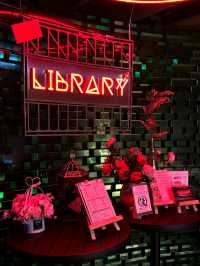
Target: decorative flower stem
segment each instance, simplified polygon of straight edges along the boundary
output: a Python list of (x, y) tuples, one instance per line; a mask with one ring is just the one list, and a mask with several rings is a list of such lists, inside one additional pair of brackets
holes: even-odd
[(154, 142), (154, 139), (151, 135), (151, 146), (152, 160), (152, 166), (155, 171), (156, 169), (155, 154)]

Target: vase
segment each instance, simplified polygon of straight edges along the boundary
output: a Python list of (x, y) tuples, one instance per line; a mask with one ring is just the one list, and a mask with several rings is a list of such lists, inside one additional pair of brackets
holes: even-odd
[(36, 219), (30, 219), (24, 222), (24, 231), (29, 234), (34, 234), (43, 232), (45, 229), (45, 219), (43, 218), (40, 218)]

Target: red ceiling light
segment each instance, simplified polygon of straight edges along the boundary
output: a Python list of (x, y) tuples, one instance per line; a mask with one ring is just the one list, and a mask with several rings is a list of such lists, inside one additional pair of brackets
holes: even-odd
[(122, 2), (132, 3), (135, 4), (133, 3), (138, 4), (163, 4), (172, 3), (185, 2), (189, 0), (117, 0), (115, 1)]

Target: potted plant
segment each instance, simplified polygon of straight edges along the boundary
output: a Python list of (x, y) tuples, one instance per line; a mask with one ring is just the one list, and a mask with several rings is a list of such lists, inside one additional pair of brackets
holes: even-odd
[[(52, 202), (53, 196), (49, 193), (44, 194), (40, 187), (41, 183), (39, 177), (26, 177), (26, 183), (29, 187), (24, 194), (18, 194), (13, 200), (11, 209), (4, 212), (3, 217), (6, 218), (11, 218), (18, 221), (22, 222), (24, 225), (25, 232), (33, 234), (34, 233), (39, 233), (45, 230), (45, 218), (54, 218), (54, 207)], [(34, 188), (40, 190), (41, 192), (34, 195), (32, 193)]]

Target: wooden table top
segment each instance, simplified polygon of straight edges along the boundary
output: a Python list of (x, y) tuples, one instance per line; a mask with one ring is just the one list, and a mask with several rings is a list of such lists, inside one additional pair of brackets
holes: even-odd
[(84, 222), (79, 221), (73, 222), (65, 222), (57, 220), (51, 220), (46, 226), (46, 230), (41, 233), (33, 235), (25, 234), (23, 231), (23, 226), (15, 223), (11, 227), (8, 232), (7, 241), (7, 245), (18, 254), (27, 257), (28, 259), (32, 258), (40, 260), (61, 262), (60, 261), (74, 262), (94, 259), (100, 257), (116, 252), (124, 246), (129, 238), (131, 232), (130, 227), (126, 221), (119, 221), (120, 231), (116, 231), (113, 225), (109, 225), (106, 230), (99, 229), (95, 231), (97, 239), (96, 241), (91, 240), (89, 231)]
[(167, 232), (177, 232), (181, 233), (188, 232), (194, 232), (199, 230), (200, 224), (200, 211), (196, 212), (193, 210), (183, 210), (183, 213), (181, 214), (178, 213), (176, 208), (172, 207), (170, 207), (167, 209), (164, 208), (159, 210), (159, 214), (158, 215), (154, 214), (146, 216), (143, 216), (141, 220), (133, 220), (129, 219), (130, 223), (134, 228), (148, 231)]

